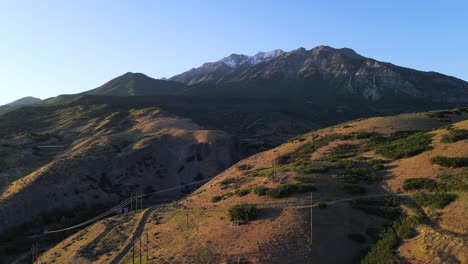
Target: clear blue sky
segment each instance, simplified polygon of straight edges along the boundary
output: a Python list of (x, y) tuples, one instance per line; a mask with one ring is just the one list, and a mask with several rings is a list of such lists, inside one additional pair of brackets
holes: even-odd
[(322, 44), (337, 47), (349, 47), (366, 56), (421, 70), (432, 70), (468, 80), (468, 1), (358, 1), (316, 1), (310, 0), (298, 1), (224, 0), (212, 1), (194, 0), (190, 1), (86, 0), (0, 0), (0, 105), (28, 95), (45, 98), (65, 93), (75, 93), (94, 88), (115, 77), (129, 71), (142, 72), (154, 78), (168, 77), (210, 61), (214, 61), (235, 52), (252, 55), (259, 51), (276, 49), (291, 50), (300, 47), (310, 48)]

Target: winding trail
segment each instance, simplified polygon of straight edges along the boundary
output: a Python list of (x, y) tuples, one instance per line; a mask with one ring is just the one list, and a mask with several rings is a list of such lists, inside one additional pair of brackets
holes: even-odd
[(155, 207), (150, 207), (152, 208), (147, 209), (144, 213), (133, 236), (129, 242), (121, 252), (113, 259), (111, 263), (113, 264), (117, 264), (125, 257), (132, 247), (133, 242), (141, 236), (144, 230), (147, 220), (150, 215), (155, 209)]

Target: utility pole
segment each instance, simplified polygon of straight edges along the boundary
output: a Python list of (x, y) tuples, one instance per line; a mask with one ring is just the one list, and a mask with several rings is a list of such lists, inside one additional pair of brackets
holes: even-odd
[(132, 264), (136, 263), (135, 262), (135, 240), (133, 240), (132, 243)]
[(34, 264), (38, 257), (39, 248), (39, 244), (37, 243), (33, 243), (31, 250), (31, 255), (32, 263)]
[(310, 212), (311, 219), (310, 230), (310, 243), (312, 246), (313, 230), (313, 195), (311, 191), (310, 198), (311, 200), (310, 209), (311, 207)]
[(149, 260), (149, 240), (148, 229), (146, 229), (146, 260), (147, 264)]
[(131, 194), (130, 201), (131, 203), (130, 204), (131, 206), (130, 211), (133, 211), (133, 191)]
[(187, 227), (189, 223), (189, 216), (188, 205), (185, 205), (185, 209), (186, 217)]
[(140, 200), (141, 198), (140, 203), (140, 208), (142, 211), (143, 207), (143, 191), (141, 191), (141, 193)]

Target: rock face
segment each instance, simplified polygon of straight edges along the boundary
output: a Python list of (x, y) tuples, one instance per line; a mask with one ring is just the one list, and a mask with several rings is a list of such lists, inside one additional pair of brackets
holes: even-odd
[[(33, 220), (36, 216), (56, 210), (70, 210), (80, 207), (90, 207), (96, 205), (112, 205), (128, 198), (132, 192), (143, 192), (147, 193), (179, 186), (212, 177), (239, 160), (243, 157), (237, 139), (221, 131), (206, 130), (186, 119), (154, 111), (146, 111), (134, 118), (136, 124), (121, 132), (97, 136), (87, 136), (76, 139), (67, 150), (48, 163), (23, 178), (18, 180), (9, 186), (0, 199), (0, 232)], [(180, 197), (189, 191), (195, 189), (199, 185), (192, 185), (160, 194), (165, 200)]]
[[(326, 46), (319, 46), (309, 50), (302, 48), (288, 52), (277, 50), (265, 53), (260, 53), (252, 57), (234, 54), (214, 63), (206, 63), (200, 67), (175, 76), (169, 79), (192, 85), (212, 84), (217, 88), (204, 89), (205, 94), (218, 95), (267, 95), (296, 95), (300, 96), (327, 95), (356, 95), (375, 102), (384, 98), (407, 97), (439, 102), (468, 102), (468, 83), (462, 80), (432, 72), (423, 72), (397, 66), (365, 57), (348, 48), (336, 49)], [(190, 89), (192, 94), (200, 93), (200, 89)]]

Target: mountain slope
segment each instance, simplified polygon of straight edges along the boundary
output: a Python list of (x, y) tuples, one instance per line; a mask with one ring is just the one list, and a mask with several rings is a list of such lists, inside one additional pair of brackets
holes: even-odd
[(184, 90), (186, 86), (178, 82), (163, 80), (159, 80), (151, 78), (141, 73), (131, 73), (129, 72), (110, 81), (99, 87), (84, 93), (84, 94), (89, 95), (121, 96), (140, 96), (163, 95), (171, 95), (180, 94)]
[(29, 105), (38, 104), (42, 102), (42, 100), (41, 99), (29, 96), (28, 97), (24, 97), (20, 99), (14, 101), (5, 105), (0, 106), (0, 112), (2, 112), (8, 110), (9, 110), (15, 107)]
[[(8, 112), (0, 116), (1, 137), (0, 154), (0, 169), (3, 176), (8, 176), (8, 186), (2, 178), (0, 185), (0, 233), (12, 230), (23, 224), (37, 223), (43, 217), (54, 218), (59, 211), (74, 215), (77, 208), (86, 208), (86, 210), (125, 199), (133, 192), (147, 192), (188, 183), (215, 175), (240, 159), (243, 155), (236, 138), (222, 131), (208, 130), (191, 121), (154, 107), (133, 108), (124, 105), (88, 104), (81, 102), (77, 105), (57, 105), (45, 107), (25, 107)], [(189, 188), (167, 193), (163, 200), (176, 198), (184, 194)], [(56, 219), (51, 223), (60, 225), (63, 221)], [(73, 221), (74, 217), (70, 216), (67, 221)], [(23, 231), (29, 230), (24, 226)]]
[[(319, 46), (309, 50), (302, 48), (288, 52), (276, 51), (268, 53), (260, 53), (253, 57), (235, 54), (213, 63), (206, 63), (200, 67), (172, 77), (170, 80), (182, 82), (193, 86), (187, 93), (197, 95), (276, 96), (319, 96), (352, 95), (365, 98), (371, 101), (395, 98), (414, 98), (437, 102), (468, 103), (468, 83), (462, 80), (432, 72), (423, 72), (397, 66), (365, 57), (348, 48), (336, 49), (326, 46)], [(264, 58), (258, 55), (270, 54)]]
[[(463, 263), (467, 261), (465, 251), (467, 230), (466, 213), (467, 167), (446, 167), (430, 163), (437, 156), (468, 158), (467, 134), (468, 128), (468, 109), (427, 113), (408, 114), (397, 116), (372, 118), (353, 121), (301, 135), (276, 148), (245, 159), (223, 172), (179, 203), (156, 207), (145, 226), (149, 236), (149, 254), (155, 262), (200, 263), (218, 263), (234, 261), (247, 261), (253, 263), (360, 263), (426, 263)], [(97, 228), (103, 221), (86, 230), (77, 233), (41, 256), (40, 261), (68, 262), (72, 259), (105, 259), (105, 255), (97, 250), (90, 250), (85, 241), (92, 241), (95, 249), (106, 245), (106, 251), (114, 255), (119, 251), (119, 245), (112, 246), (107, 237), (90, 239), (103, 230)], [(256, 217), (239, 226), (230, 220), (230, 209), (243, 203), (256, 204)], [(403, 189), (409, 177), (434, 182), (446, 189)], [(457, 197), (438, 207), (416, 197), (441, 194)], [(446, 143), (442, 139), (460, 130), (465, 130), (465, 138)], [(126, 222), (112, 218), (105, 221), (120, 221), (105, 231), (109, 233)], [(314, 205), (311, 231), (310, 192), (313, 192)], [(405, 157), (389, 158), (389, 156), (404, 153)], [(132, 256), (130, 252), (125, 260), (131, 263)], [(411, 143), (421, 139), (425, 142)]]

